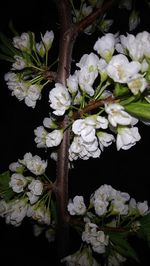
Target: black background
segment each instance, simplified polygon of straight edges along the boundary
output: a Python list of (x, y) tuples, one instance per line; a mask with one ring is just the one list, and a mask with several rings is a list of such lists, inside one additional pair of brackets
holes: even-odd
[[(139, 132), (141, 136), (141, 140), (133, 147), (127, 151), (122, 151), (117, 152), (115, 145), (106, 148), (99, 159), (91, 159), (87, 161), (81, 161), (77, 162), (69, 177), (69, 192), (71, 197), (77, 195), (83, 195), (87, 199), (90, 194), (102, 184), (110, 184), (115, 188), (128, 193), (138, 201), (148, 200), (150, 205), (150, 158), (149, 154), (150, 142), (150, 128), (142, 123), (139, 126)], [(0, 172), (7, 170), (10, 163), (15, 161), (19, 158), (23, 158), (23, 155), (27, 152), (36, 153), (44, 157), (46, 154), (42, 151), (36, 149), (33, 130), (38, 126), (42, 124), (43, 118), (48, 115), (49, 107), (46, 103), (47, 91), (45, 91), (41, 102), (38, 103), (36, 109), (28, 108), (23, 102), (19, 102), (16, 98), (11, 96), (3, 79), (4, 74), (9, 71), (10, 65), (0, 61)], [(49, 245), (44, 237), (34, 238), (31, 224), (25, 220), (21, 226), (17, 228), (5, 224), (5, 220), (0, 219), (0, 255), (4, 266), (11, 265), (15, 266), (22, 265), (56, 265), (53, 261), (55, 247)], [(38, 37), (40, 32), (44, 33), (47, 30), (53, 30), (55, 35), (54, 48), (51, 49), (55, 58), (59, 44), (58, 33), (59, 27), (57, 13), (53, 1), (44, 1), (37, 3), (37, 1), (23, 1), (19, 3), (14, 1), (10, 2), (6, 1), (1, 4), (0, 11), (0, 31), (9, 35), (8, 23), (12, 20), (15, 28), (21, 33), (29, 30), (35, 32)], [(82, 34), (77, 40), (74, 49), (74, 59), (79, 59), (82, 54), (90, 52), (98, 35), (89, 36)], [(128, 17), (126, 12), (122, 10), (113, 10), (112, 15), (116, 18), (112, 30), (113, 34), (118, 31), (122, 33), (128, 32), (128, 24), (127, 26)], [(141, 5), (141, 23), (136, 31), (150, 30), (149, 19), (150, 11)], [(150, 262), (149, 250), (145, 245), (136, 243), (136, 247), (139, 252), (142, 266), (148, 266)], [(54, 170), (54, 164), (52, 164), (52, 173)]]

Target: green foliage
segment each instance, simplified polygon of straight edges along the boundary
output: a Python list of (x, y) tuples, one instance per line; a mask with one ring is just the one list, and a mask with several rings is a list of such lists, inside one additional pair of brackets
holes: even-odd
[(10, 173), (11, 172), (7, 171), (1, 174), (0, 175), (0, 197), (6, 201), (6, 202), (10, 200), (10, 199), (14, 197), (15, 193), (13, 191), (9, 186), (10, 176), (11, 178)]
[(150, 118), (150, 105), (149, 103), (139, 102), (131, 102), (131, 103), (124, 106), (125, 110), (132, 115), (140, 119), (148, 120), (149, 122)]
[(149, 248), (150, 246), (150, 213), (146, 214), (148, 215), (143, 216), (141, 220), (140, 221), (141, 226), (137, 233), (137, 236), (141, 238), (142, 238), (147, 241)]
[(127, 258), (135, 260), (137, 262), (139, 262), (139, 259), (135, 251), (130, 244), (128, 239), (129, 237), (129, 232), (111, 232), (110, 234), (109, 232), (109, 236), (111, 243), (111, 244), (115, 250), (116, 251), (122, 255), (123, 256)]

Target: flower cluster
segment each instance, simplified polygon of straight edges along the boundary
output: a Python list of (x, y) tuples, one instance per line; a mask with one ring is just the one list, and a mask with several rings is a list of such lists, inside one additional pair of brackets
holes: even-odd
[[(51, 109), (50, 116), (43, 119), (43, 125), (36, 128), (34, 132), (35, 134), (35, 141), (38, 147), (56, 147), (56, 152), (58, 146), (63, 138), (64, 131), (70, 126), (72, 134), (69, 152), (69, 159), (71, 162), (79, 158), (85, 160), (91, 157), (96, 158), (100, 157), (102, 151), (116, 141), (116, 147), (118, 151), (121, 149), (128, 150), (138, 142), (141, 138), (137, 125), (140, 121), (149, 125), (150, 116), (149, 107), (150, 101), (149, 78), (150, 63), (149, 59), (150, 55), (149, 48), (150, 34), (145, 31), (134, 36), (128, 33), (127, 36), (108, 33), (97, 40), (93, 47), (96, 53), (84, 54), (76, 65), (78, 69), (68, 77), (66, 86), (56, 83), (49, 93), (49, 101)], [(66, 114), (69, 118), (68, 125), (63, 129), (58, 120)]]
[(43, 224), (50, 225), (51, 221), (50, 206), (51, 191), (47, 192), (47, 186), (50, 185), (50, 180), (46, 182), (44, 177), (46, 168), (48, 163), (36, 155), (34, 156), (30, 153), (26, 153), (23, 159), (13, 163), (9, 164), (9, 172), (4, 173), (0, 178), (1, 188), (0, 213), (0, 217), (4, 217), (7, 223), (15, 226), (19, 226), (22, 222), (25, 217), (29, 217), (33, 219), (38, 223)]
[[(119, 265), (127, 259), (124, 256), (126, 250), (119, 248), (119, 244), (120, 245), (125, 248), (130, 248), (130, 243), (127, 244), (127, 240), (130, 235), (136, 234), (140, 236), (139, 232), (144, 231), (143, 226), (144, 225), (143, 220), (148, 217), (148, 219), (150, 218), (149, 213), (150, 210), (147, 201), (142, 202), (138, 202), (127, 193), (114, 189), (112, 186), (104, 184), (106, 185), (102, 185), (91, 195), (89, 205), (87, 208), (85, 204), (82, 196), (75, 196), (73, 200), (70, 199), (68, 205), (68, 212), (72, 217), (76, 217), (76, 221), (75, 224), (72, 220), (72, 224), (79, 230), (83, 244), (81, 246), (80, 250), (73, 254), (68, 256), (62, 260), (66, 262), (69, 266), (77, 264), (80, 265), (101, 265), (96, 260), (95, 254), (97, 253), (101, 255), (100, 256), (104, 257), (107, 252), (107, 260), (106, 265), (113, 266)], [(129, 257), (133, 258), (131, 253)]]
[(24, 101), (27, 106), (30, 107), (35, 108), (37, 100), (41, 99), (41, 91), (49, 81), (45, 79), (45, 72), (49, 69), (48, 64), (48, 54), (53, 42), (54, 36), (53, 31), (47, 31), (43, 36), (41, 33), (41, 40), (39, 43), (35, 41), (35, 37), (33, 32), (23, 33), (19, 36), (15, 36), (11, 44), (12, 48), (12, 56), (9, 60), (13, 62), (12, 64), (11, 71), (5, 74), (4, 78), (8, 87), (11, 92), (11, 95), (16, 97), (20, 101)]

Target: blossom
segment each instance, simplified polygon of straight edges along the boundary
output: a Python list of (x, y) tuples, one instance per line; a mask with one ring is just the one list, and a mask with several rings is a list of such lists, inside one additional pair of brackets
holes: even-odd
[(127, 83), (132, 78), (139, 72), (141, 68), (141, 64), (139, 62), (135, 61), (133, 61), (129, 62), (127, 57), (126, 56), (122, 54), (118, 54), (118, 55), (113, 56), (109, 63), (108, 64), (106, 68), (106, 71), (109, 77), (110, 77), (116, 82), (123, 83)]
[(85, 68), (86, 68), (88, 72), (93, 72), (97, 70), (97, 66), (99, 62), (99, 58), (96, 54), (92, 53), (88, 54), (84, 54), (81, 58), (78, 64), (77, 62), (76, 64), (80, 69)]
[(21, 36), (15, 36), (13, 39), (13, 43), (14, 47), (15, 47), (22, 51), (29, 52), (30, 52), (31, 49), (30, 44), (31, 46), (30, 41), (30, 37), (28, 33), (22, 33)]
[(105, 104), (105, 110), (107, 114), (108, 112), (108, 119), (110, 123), (113, 127), (115, 127), (119, 124), (120, 125), (130, 125), (132, 121), (132, 117), (126, 112), (124, 111), (124, 107), (119, 104), (115, 103), (111, 103), (113, 104)]
[(99, 148), (98, 147), (98, 142), (95, 136), (94, 140), (91, 142), (87, 142), (82, 139), (83, 138), (79, 136), (75, 136), (72, 143), (71, 144), (69, 150), (69, 159), (70, 161), (77, 160), (77, 158), (82, 158), (80, 159), (86, 160), (90, 158), (91, 157), (96, 158), (100, 156), (101, 152)]
[(23, 165), (18, 162), (14, 162), (9, 165), (9, 169), (10, 171), (19, 173), (23, 173), (24, 170), (24, 166), (21, 166)]
[(73, 254), (69, 255), (62, 259), (61, 260), (62, 263), (66, 263), (67, 266), (76, 266), (74, 265), (83, 266), (99, 266), (99, 263), (93, 258), (92, 253), (90, 249), (91, 248), (84, 248), (81, 250), (79, 250)]
[(36, 179), (32, 180), (32, 181), (28, 186), (28, 188), (34, 195), (39, 196), (43, 193), (43, 185), (41, 181), (39, 180), (34, 180)]
[(50, 225), (51, 221), (50, 209), (49, 211), (48, 207), (47, 209), (43, 202), (39, 205), (38, 206), (38, 201), (37, 203), (29, 207), (27, 211), (27, 217), (30, 217), (35, 220), (40, 224), (43, 224)]
[(78, 77), (77, 73), (79, 72), (75, 71), (76, 72), (72, 75), (69, 75), (68, 79), (67, 77), (67, 85), (68, 89), (71, 94), (75, 94), (78, 90)]
[(43, 126), (41, 126), (37, 127), (34, 131), (35, 136), (36, 136), (34, 140), (35, 140), (35, 144), (36, 143), (38, 148), (45, 148), (46, 146), (46, 137), (48, 133)]
[(46, 31), (43, 37), (42, 33), (41, 35), (42, 43), (43, 43), (46, 50), (48, 51), (51, 47), (54, 37), (54, 35), (53, 31)]
[(64, 114), (65, 112), (69, 107), (71, 103), (71, 99), (67, 89), (66, 88), (66, 87), (59, 83), (56, 83), (55, 86), (56, 87), (52, 89), (49, 94), (50, 107), (55, 110), (52, 112), (56, 115), (60, 116)]
[(47, 162), (41, 159), (38, 155), (32, 156), (32, 154), (30, 153), (26, 153), (23, 160), (19, 160), (19, 162), (20, 162), (27, 167), (28, 171), (29, 170), (36, 175), (42, 175), (44, 173), (47, 166)]
[(51, 116), (52, 117), (45, 117), (43, 121), (43, 123), (44, 127), (52, 129), (54, 129), (58, 127), (55, 119)]
[(128, 150), (129, 149), (136, 144), (136, 142), (140, 140), (141, 138), (140, 133), (139, 135), (138, 128), (136, 127), (130, 127), (132, 128), (126, 127), (118, 127), (117, 131), (118, 131), (116, 142), (117, 150), (120, 150), (121, 148), (125, 150)]
[(10, 202), (9, 210), (6, 215), (5, 217), (6, 221), (6, 224), (12, 224), (12, 225), (17, 227), (20, 226), (23, 220), (27, 214), (28, 207), (27, 200), (28, 199), (18, 199)]
[(16, 60), (12, 65), (12, 69), (19, 70), (21, 70), (25, 68), (26, 66), (27, 68), (27, 63), (25, 59), (23, 57), (15, 55), (14, 58)]
[(99, 142), (100, 147), (103, 152), (104, 147), (107, 147), (112, 144), (112, 142), (116, 141), (115, 140), (114, 136), (112, 134), (108, 134), (108, 133), (102, 131), (98, 131), (97, 134), (97, 135)]
[(12, 189), (14, 192), (19, 193), (23, 192), (25, 185), (26, 187), (27, 181), (23, 175), (18, 173), (13, 173), (15, 174), (12, 174), (9, 184), (9, 185)]
[(81, 137), (82, 137), (84, 141), (88, 142), (92, 142), (94, 140), (95, 136), (95, 130), (93, 125), (84, 119), (78, 119), (73, 123), (72, 127), (72, 131), (77, 135), (81, 135)]
[(80, 88), (82, 91), (87, 93), (88, 95), (93, 96), (94, 94), (93, 84), (98, 75), (98, 71), (91, 71), (91, 72), (86, 68), (88, 67), (82, 67), (84, 68), (80, 68), (82, 69), (78, 71), (78, 79)]
[(90, 244), (91, 244), (93, 250), (98, 253), (101, 254), (105, 253), (105, 247), (108, 245), (109, 241), (109, 237), (106, 235), (105, 235), (103, 231), (99, 230), (97, 225), (93, 223), (86, 223), (85, 226), (85, 231), (83, 231), (82, 236), (82, 240), (87, 243)]
[(86, 207), (84, 203), (84, 200), (82, 196), (75, 196), (72, 202), (71, 200), (70, 200), (67, 207), (68, 210), (71, 215), (83, 215), (86, 211)]
[(102, 37), (97, 40), (94, 46), (94, 50), (96, 50), (101, 57), (107, 61), (105, 62), (109, 62), (114, 52), (115, 46), (115, 35), (114, 35), (110, 33), (106, 33), (108, 34), (104, 34), (106, 35)]
[(50, 133), (47, 134), (46, 139), (46, 146), (48, 147), (52, 147), (57, 146), (61, 143), (63, 136), (63, 131), (62, 129), (58, 130), (56, 130), (58, 129), (54, 130)]
[(32, 84), (34, 85), (31, 85), (28, 87), (27, 94), (25, 98), (25, 104), (30, 107), (34, 108), (36, 104), (36, 101), (41, 98), (41, 92), (42, 86), (37, 84)]
[(148, 213), (149, 208), (148, 203), (148, 201), (143, 201), (145, 202), (138, 202), (137, 204), (137, 208), (141, 216), (142, 215), (143, 216)]
[(148, 83), (145, 78), (144, 79), (142, 75), (137, 75), (135, 76), (127, 83), (129, 88), (134, 95), (136, 95), (140, 92), (142, 93), (146, 88), (148, 85)]

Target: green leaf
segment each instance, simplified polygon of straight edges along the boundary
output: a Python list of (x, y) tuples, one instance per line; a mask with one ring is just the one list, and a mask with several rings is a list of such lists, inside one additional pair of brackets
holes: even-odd
[(141, 238), (142, 238), (148, 242), (148, 246), (150, 247), (150, 213), (146, 214), (148, 215), (143, 216), (141, 220), (140, 221), (141, 226), (137, 233), (137, 235)]
[(138, 93), (137, 95), (133, 95), (129, 97), (124, 97), (122, 100), (121, 99), (119, 103), (123, 106), (129, 105), (130, 103), (137, 102), (139, 99), (140, 95)]
[(9, 189), (6, 189), (8, 190), (4, 192), (2, 198), (7, 202), (11, 200), (16, 194), (10, 187)]
[(4, 189), (8, 187), (9, 187), (9, 183), (11, 176), (10, 175), (10, 171), (5, 171), (7, 172), (2, 172), (4, 173), (0, 174), (0, 189), (4, 188)]
[(8, 38), (1, 32), (0, 33), (0, 40), (4, 46), (6, 46), (10, 51), (13, 55), (20, 55), (20, 51), (14, 47), (12, 41)]
[(113, 244), (113, 248), (119, 253), (126, 258), (129, 258), (135, 260), (137, 262), (139, 262), (139, 260), (135, 251), (132, 247), (128, 241), (128, 237), (129, 233), (127, 232), (112, 232), (110, 233), (109, 234), (109, 238), (110, 240)]
[(0, 193), (1, 199), (2, 197), (5, 201), (9, 201), (16, 193), (9, 187), (9, 183), (11, 176), (10, 177), (10, 173), (11, 172), (7, 171), (1, 174), (0, 175)]
[(146, 120), (150, 120), (150, 104), (148, 103), (138, 102), (134, 102), (133, 104), (133, 102), (129, 104), (124, 106), (125, 110), (126, 111), (132, 115), (138, 118)]

